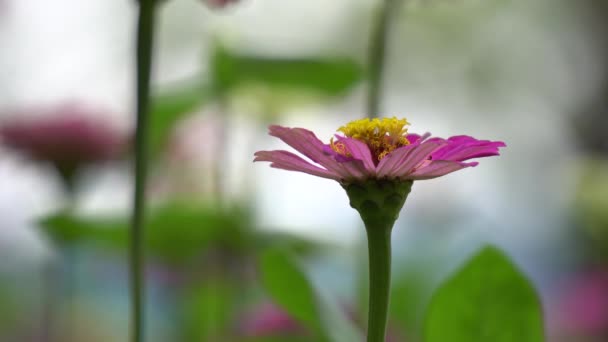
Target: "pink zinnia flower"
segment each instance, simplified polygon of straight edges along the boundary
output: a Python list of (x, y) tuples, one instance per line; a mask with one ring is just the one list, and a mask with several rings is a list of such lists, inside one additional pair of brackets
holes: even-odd
[(292, 318), (288, 313), (271, 303), (265, 303), (257, 308), (243, 319), (241, 323), (240, 330), (245, 337), (258, 337), (284, 335), (301, 335), (306, 334), (306, 329)]
[(608, 333), (608, 272), (604, 271), (596, 271), (583, 274), (568, 282), (563, 295), (559, 299), (556, 308), (556, 329), (562, 332), (587, 335), (599, 335)]
[(235, 3), (239, 1), (240, 0), (204, 0), (210, 8), (223, 8), (233, 3)]
[(34, 118), (16, 118), (5, 122), (0, 125), (0, 143), (10, 148), (22, 153), (35, 160), (50, 162), (55, 165), (64, 177), (71, 177), (76, 170), (83, 165), (111, 160), (118, 157), (123, 153), (126, 146), (127, 136), (101, 118), (102, 114), (75, 104), (66, 104), (49, 110), (45, 110)]
[(270, 135), (277, 137), (307, 157), (308, 161), (290, 152), (282, 150), (256, 152), (254, 161), (271, 161), (271, 167), (301, 172), (338, 181), (347, 193), (351, 207), (358, 211), (365, 225), (368, 238), (370, 293), (367, 333), (369, 341), (385, 341), (390, 288), (391, 231), (410, 192), (414, 181), (435, 178), (467, 167), (476, 166), (478, 162), (465, 162), (470, 159), (498, 155), (500, 147), (505, 147), (504, 143), (477, 139), (467, 136), (455, 136), (447, 139), (429, 138), (430, 134), (419, 135), (407, 133), (407, 120), (394, 118), (354, 120), (337, 130), (344, 135), (337, 135), (326, 145), (307, 129), (270, 126)]
[(302, 172), (321, 177), (335, 180), (343, 184), (363, 182), (370, 179), (409, 180), (422, 180), (436, 178), (467, 167), (477, 166), (478, 162), (464, 162), (470, 159), (499, 155), (499, 148), (507, 145), (499, 141), (478, 140), (472, 137), (463, 135), (447, 138), (429, 138), (430, 134), (421, 135), (408, 133), (405, 127), (409, 124), (405, 119), (385, 118), (372, 120), (366, 119), (354, 121), (338, 129), (345, 135), (335, 135), (329, 144), (325, 144), (310, 131), (302, 128), (290, 128), (274, 125), (269, 127), (270, 135), (277, 137), (311, 160), (305, 160), (293, 153), (282, 150), (256, 152), (254, 161), (267, 161), (272, 163), (270, 167)]

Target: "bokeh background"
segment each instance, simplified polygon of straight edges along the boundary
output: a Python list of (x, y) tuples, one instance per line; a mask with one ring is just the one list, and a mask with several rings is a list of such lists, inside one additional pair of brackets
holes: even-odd
[[(147, 289), (146, 328), (151, 341), (312, 341), (310, 330), (274, 304), (259, 275), (258, 254), (280, 245), (299, 258), (311, 279), (360, 325), (365, 316), (366, 252), (363, 227), (340, 186), (334, 182), (252, 163), (254, 151), (283, 147), (265, 133), (268, 123), (306, 127), (327, 141), (341, 124), (364, 116), (365, 75), (370, 26), (379, 2), (371, 0), (241, 0), (221, 10), (197, 0), (170, 0), (160, 10), (155, 64), (147, 236)], [(531, 279), (542, 298), (549, 341), (607, 341), (608, 337), (608, 27), (608, 5), (602, 0), (477, 1), (473, 0), (407, 0), (395, 17), (387, 59), (383, 115), (405, 117), (412, 123), (410, 131), (445, 136), (464, 134), (508, 143), (501, 157), (484, 160), (479, 167), (434, 180), (416, 183), (394, 231), (394, 284), (390, 329), (394, 341), (419, 341), (421, 317), (432, 290), (479, 246), (490, 242), (504, 249)], [(134, 123), (134, 53), (135, 0), (0, 0), (0, 316), (0, 341), (126, 341), (128, 336), (127, 229), (132, 189), (131, 146)]]

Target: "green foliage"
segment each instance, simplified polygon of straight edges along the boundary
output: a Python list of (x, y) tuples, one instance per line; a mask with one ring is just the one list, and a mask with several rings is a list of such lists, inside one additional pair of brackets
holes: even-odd
[[(169, 262), (181, 262), (200, 255), (210, 246), (236, 250), (243, 248), (246, 242), (246, 223), (248, 219), (248, 213), (241, 210), (221, 211), (214, 207), (208, 207), (200, 205), (191, 205), (178, 202), (168, 204), (150, 211), (146, 223), (146, 232), (145, 236), (147, 253), (150, 257)], [(45, 218), (40, 224), (43, 229), (58, 245), (89, 244), (111, 249), (122, 250), (127, 249), (128, 218), (101, 219), (81, 218), (69, 214), (64, 213)]]
[(287, 252), (276, 249), (272, 249), (263, 253), (259, 259), (259, 263), (262, 281), (267, 291), (276, 302), (293, 317), (311, 330), (315, 335), (315, 341), (348, 342), (363, 341), (363, 337), (346, 316), (343, 310), (332, 300), (315, 288), (302, 269)]
[(213, 54), (210, 67), (211, 73), (211, 79), (205, 82), (199, 81), (184, 82), (176, 86), (170, 86), (159, 91), (152, 97), (149, 134), (150, 153), (153, 158), (159, 155), (165, 147), (175, 126), (175, 124), (209, 102), (220, 100), (229, 95), (230, 91), (241, 85), (252, 84), (259, 84), (271, 87), (275, 91), (283, 89), (294, 89), (298, 91), (311, 91), (328, 96), (337, 96), (343, 94), (362, 78), (361, 68), (353, 61), (345, 58), (300, 58), (294, 59), (282, 58), (270, 58), (254, 56), (238, 55), (218, 46)]
[(347, 58), (274, 58), (245, 55), (238, 55), (225, 49), (218, 45), (213, 56), (211, 69), (213, 73), (212, 77), (217, 91), (223, 93), (231, 90), (239, 85), (250, 83), (261, 83), (272, 87), (289, 88), (296, 88), (302, 90), (311, 90), (325, 95), (334, 96), (340, 95), (357, 83), (362, 77), (361, 69), (358, 64)]
[(541, 307), (538, 296), (530, 283), (502, 252), (496, 248), (490, 246), (484, 248), (438, 289), (432, 298), (426, 317), (424, 342), (488, 342), (532, 342), (543, 341), (543, 325)]
[(246, 221), (248, 217), (246, 212), (239, 210), (233, 210), (229, 212), (224, 212), (214, 207), (204, 207), (188, 205), (183, 203), (173, 203), (154, 211), (148, 222), (146, 239), (150, 252), (161, 257), (166, 260), (177, 261), (191, 258), (201, 254), (202, 250), (211, 246), (215, 247), (220, 246), (227, 249), (235, 250), (243, 248), (246, 240)]
[(428, 303), (432, 286), (431, 276), (429, 273), (428, 265), (409, 265), (404, 270), (400, 268), (394, 278), (392, 284), (390, 312), (391, 321), (411, 337), (419, 335), (421, 322), (425, 307)]
[(233, 312), (234, 298), (236, 295), (237, 288), (228, 281), (217, 278), (212, 278), (200, 283), (196, 283), (187, 289), (183, 295), (182, 304), (185, 316), (183, 320), (185, 326), (183, 332), (185, 341), (218, 341), (227, 339), (223, 335), (226, 331), (230, 331), (229, 327)]
[(126, 243), (126, 232), (125, 230), (126, 224), (124, 219), (92, 219), (80, 218), (64, 212), (44, 218), (40, 223), (41, 228), (51, 239), (56, 245), (70, 245), (78, 243), (97, 242), (103, 244), (109, 244), (113, 245), (117, 244)]
[(190, 82), (190, 83), (158, 91), (151, 99), (151, 107), (149, 141), (151, 157), (157, 156), (165, 146), (169, 139), (175, 124), (188, 115), (193, 113), (198, 108), (202, 106), (212, 98), (212, 91), (210, 86), (197, 82)]
[[(16, 323), (17, 319), (16, 317), (21, 314), (20, 310), (22, 306), (19, 306), (11, 292), (12, 289), (8, 289), (3, 284), (0, 288), (0, 303), (3, 303), (0, 307), (0, 332), (5, 332), (10, 330)], [(1, 278), (5, 276), (0, 274), (0, 280), (6, 280)], [(1, 333), (0, 337), (2, 337)]]

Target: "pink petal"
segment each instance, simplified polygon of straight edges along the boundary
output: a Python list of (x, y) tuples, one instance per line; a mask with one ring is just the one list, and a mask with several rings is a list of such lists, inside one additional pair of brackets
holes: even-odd
[(256, 152), (254, 162), (263, 161), (272, 162), (271, 167), (292, 171), (296, 171), (334, 180), (340, 180), (339, 176), (327, 170), (315, 166), (294, 154), (287, 151), (278, 150), (276, 151), (260, 151)]
[(452, 161), (436, 160), (417, 170), (416, 170), (407, 177), (408, 179), (417, 180), (424, 180), (429, 179), (436, 178), (467, 167), (472, 167), (477, 166), (478, 162), (464, 163)]
[(414, 150), (415, 146), (419, 146), (416, 144), (414, 145), (409, 145), (398, 148), (385, 156), (379, 163), (377, 169), (377, 176), (380, 178), (385, 177), (393, 171), (397, 166), (401, 164), (411, 151)]
[(412, 171), (415, 167), (429, 158), (433, 152), (442, 147), (444, 143), (437, 141), (427, 141), (419, 145), (414, 145), (413, 150), (406, 156), (402, 162), (394, 167), (389, 173), (388, 177), (402, 178), (406, 178)]
[(362, 180), (366, 179), (370, 177), (370, 173), (367, 172), (365, 167), (362, 161), (358, 160), (349, 160), (351, 161), (342, 162), (341, 164), (345, 172), (349, 174), (348, 179), (353, 179)]
[(422, 136), (418, 134), (412, 133), (407, 134), (406, 139), (411, 143), (409, 144), (421, 143), (431, 136), (431, 134), (427, 132), (428, 133), (423, 134)]
[(503, 142), (497, 141), (496, 142), (485, 140), (478, 140), (469, 136), (454, 136), (447, 139), (447, 146), (437, 151), (432, 155), (432, 159), (437, 160), (443, 160), (462, 161), (474, 158), (476, 158), (499, 155), (499, 148), (507, 146)]
[(353, 158), (361, 161), (364, 167), (368, 174), (375, 174), (376, 167), (373, 161), (370, 149), (365, 143), (359, 140), (351, 138), (337, 136), (338, 140), (343, 143), (351, 154)]
[[(324, 144), (315, 136), (313, 132), (300, 128), (289, 128), (276, 125), (269, 126), (270, 135), (277, 137), (310, 159), (314, 162), (319, 164), (334, 174), (341, 176), (342, 179), (346, 179), (359, 178), (354, 176), (356, 174), (364, 174), (365, 170), (362, 165), (356, 163), (352, 163), (348, 167), (337, 161), (331, 156), (324, 152)], [(354, 170), (358, 168), (362, 168), (359, 170)]]
[(377, 169), (377, 173), (378, 177), (384, 177), (388, 175), (396, 166), (402, 163), (407, 156), (409, 152), (413, 150), (415, 146), (419, 145), (431, 136), (428, 132), (421, 136), (417, 134), (411, 133), (406, 136), (411, 145), (404, 146), (397, 149), (390, 153), (381, 160), (379, 164)]

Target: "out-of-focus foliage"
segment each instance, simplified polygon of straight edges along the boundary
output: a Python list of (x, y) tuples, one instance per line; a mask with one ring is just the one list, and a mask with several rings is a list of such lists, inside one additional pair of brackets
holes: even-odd
[(410, 267), (399, 271), (394, 277), (392, 284), (390, 311), (391, 321), (410, 338), (419, 335), (421, 320), (423, 313), (431, 294), (432, 284), (430, 277), (429, 270), (421, 267), (410, 266)]
[[(250, 249), (261, 249), (274, 245), (280, 245), (303, 254), (313, 253), (324, 246), (312, 241), (285, 233), (276, 233), (252, 231), (249, 224), (251, 220), (250, 213), (244, 209), (236, 208), (229, 210), (220, 210), (214, 206), (199, 205), (180, 202), (171, 202), (151, 210), (146, 222), (146, 234), (147, 252), (153, 258), (169, 261), (181, 262), (200, 255), (208, 247), (223, 247), (236, 251)], [(58, 246), (85, 244), (122, 251), (127, 248), (128, 218), (124, 217), (110, 218), (82, 218), (66, 212), (47, 217), (40, 222), (40, 226)]]
[(242, 86), (260, 86), (267, 89), (276, 96), (277, 93), (285, 94), (294, 91), (301, 94), (306, 92), (324, 96), (333, 97), (343, 95), (363, 78), (361, 67), (351, 59), (319, 57), (303, 58), (280, 58), (238, 54), (228, 50), (217, 44), (210, 62), (210, 79), (199, 75), (196, 80), (174, 86), (164, 87), (154, 95), (151, 102), (150, 149), (152, 156), (157, 156), (165, 147), (176, 123), (190, 114), (210, 103), (224, 101), (236, 89)]
[(234, 302), (238, 294), (239, 284), (212, 275), (211, 278), (201, 281), (194, 281), (188, 285), (183, 294), (181, 305), (184, 309), (184, 315), (181, 320), (184, 328), (182, 333), (184, 341), (226, 340), (225, 333), (231, 331), (231, 327), (234, 313)]
[(244, 84), (257, 83), (272, 87), (278, 91), (287, 88), (312, 91), (325, 95), (334, 96), (341, 95), (363, 78), (361, 68), (352, 60), (344, 58), (278, 58), (248, 55), (240, 55), (230, 51), (218, 45), (213, 55), (211, 67), (213, 82), (218, 91), (224, 93)]
[(13, 298), (9, 289), (4, 288), (4, 286), (0, 286), (0, 331), (5, 331), (9, 330), (8, 328), (14, 325), (16, 320), (15, 317), (19, 311), (17, 306)]
[(516, 341), (529, 342), (539, 342), (544, 340), (542, 311), (539, 298), (531, 284), (501, 251), (494, 247), (489, 246), (484, 248), (464, 265), (458, 272), (444, 283), (435, 293), (429, 306), (425, 323), (424, 342), (442, 342), (449, 341), (456, 342), (485, 341), (508, 342)]
[[(245, 211), (236, 210), (228, 212), (221, 211), (214, 207), (191, 205), (180, 203), (170, 203), (150, 211), (146, 224), (146, 248), (150, 257), (173, 262), (182, 262), (200, 255), (209, 246), (223, 246), (235, 249), (242, 249), (244, 245), (248, 215)], [(101, 247), (122, 250), (126, 249), (127, 245), (128, 222), (127, 218), (107, 219), (103, 220), (79, 218), (69, 214), (63, 213), (45, 219), (41, 223), (42, 228), (60, 245), (82, 243), (96, 245)]]
[(599, 250), (605, 252), (608, 245), (608, 211), (605, 209), (608, 208), (608, 161), (602, 160), (594, 160), (583, 164), (583, 168), (579, 185), (576, 201), (574, 205), (577, 210), (576, 214), (581, 223), (584, 230), (596, 243), (596, 247), (600, 247)]
[(282, 306), (289, 314), (310, 329), (315, 341), (342, 342), (350, 342), (363, 341), (362, 335), (337, 304), (319, 292), (290, 254), (282, 250), (276, 249), (269, 249), (259, 256), (259, 265), (263, 284), (275, 302)]

